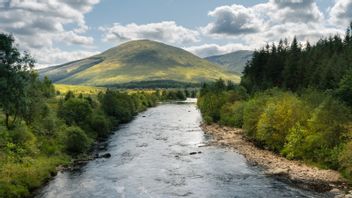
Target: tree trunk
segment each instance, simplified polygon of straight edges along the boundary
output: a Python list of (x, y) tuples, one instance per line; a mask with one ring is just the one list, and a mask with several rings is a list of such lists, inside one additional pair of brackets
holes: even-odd
[(7, 129), (11, 128), (9, 126), (9, 114), (7, 113), (5, 113), (5, 122)]
[(12, 122), (10, 127), (14, 127), (15, 125), (15, 123), (17, 119), (17, 114), (15, 114), (15, 115)]

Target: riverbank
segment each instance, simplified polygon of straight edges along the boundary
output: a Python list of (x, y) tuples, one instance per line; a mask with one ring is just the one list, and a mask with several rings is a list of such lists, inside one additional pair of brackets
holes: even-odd
[(119, 131), (110, 137), (106, 149), (102, 144), (102, 150), (99, 154), (111, 153), (111, 157), (107, 159), (99, 159), (91, 161), (79, 171), (63, 171), (38, 192), (36, 198), (57, 197), (162, 197), (234, 197), (269, 197), (278, 198), (285, 197), (289, 198), (304, 197), (326, 197), (325, 194), (299, 189), (263, 175), (259, 169), (251, 167), (243, 156), (226, 149), (216, 146), (201, 146), (209, 140), (199, 127), (201, 116), (194, 104), (172, 104), (158, 105), (143, 112), (132, 121), (120, 127)]
[(262, 166), (266, 170), (266, 174), (277, 177), (282, 179), (286, 179), (292, 183), (306, 189), (312, 189), (316, 191), (323, 192), (331, 191), (341, 195), (345, 190), (347, 193), (347, 186), (344, 179), (342, 177), (337, 171), (329, 170), (323, 170), (316, 167), (309, 166), (299, 161), (293, 161), (277, 155), (270, 151), (264, 150), (257, 147), (251, 142), (247, 140), (243, 134), (243, 130), (229, 127), (225, 127), (215, 124), (208, 125), (202, 124), (201, 127), (205, 133), (212, 135), (214, 138), (214, 144), (225, 146), (235, 149), (241, 154), (244, 155), (250, 164)]

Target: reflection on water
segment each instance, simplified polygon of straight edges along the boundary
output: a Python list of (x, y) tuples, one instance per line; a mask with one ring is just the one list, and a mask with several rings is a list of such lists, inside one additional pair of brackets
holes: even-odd
[(138, 116), (134, 121), (125, 125), (109, 139), (107, 152), (111, 153), (112, 157), (108, 159), (97, 159), (90, 162), (79, 171), (59, 173), (52, 181), (39, 192), (37, 197), (58, 197), (62, 198), (69, 197), (80, 197), (84, 198), (95, 197), (176, 197), (322, 197), (323, 195), (297, 189), (274, 179), (266, 177), (260, 169), (249, 166), (243, 156), (231, 151), (213, 146), (205, 147), (198, 147), (208, 141), (209, 137), (205, 136), (199, 127), (201, 116), (192, 102), (183, 104), (167, 104), (152, 108)]

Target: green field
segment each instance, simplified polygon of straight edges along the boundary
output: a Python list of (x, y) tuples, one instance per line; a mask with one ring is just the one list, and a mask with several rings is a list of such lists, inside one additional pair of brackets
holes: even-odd
[(79, 85), (74, 85), (58, 84), (54, 84), (55, 88), (55, 90), (59, 91), (62, 94), (64, 94), (68, 92), (68, 91), (72, 91), (75, 94), (93, 95), (95, 95), (99, 93), (99, 92), (103, 92), (107, 89), (103, 87), (100, 87), (87, 86)]

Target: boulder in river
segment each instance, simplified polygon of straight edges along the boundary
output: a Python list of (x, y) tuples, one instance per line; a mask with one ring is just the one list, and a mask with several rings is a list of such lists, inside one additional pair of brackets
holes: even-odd
[(332, 193), (339, 193), (341, 191), (337, 188), (334, 188), (329, 191)]
[(287, 176), (289, 172), (289, 169), (277, 168), (276, 169), (272, 169), (267, 171), (266, 174), (272, 176)]
[(197, 154), (197, 152), (191, 152), (188, 154), (193, 155)]
[(111, 154), (110, 153), (106, 153), (102, 155), (101, 154), (101, 158), (110, 158), (111, 156)]
[(346, 196), (345, 194), (345, 198), (352, 198), (352, 194), (347, 194)]

